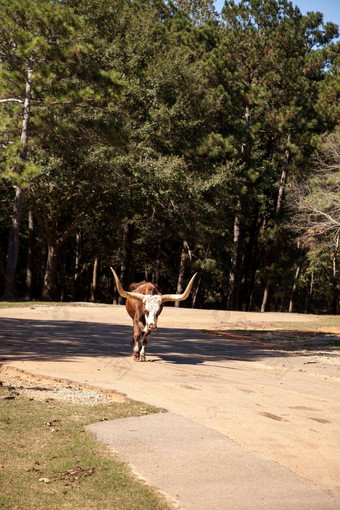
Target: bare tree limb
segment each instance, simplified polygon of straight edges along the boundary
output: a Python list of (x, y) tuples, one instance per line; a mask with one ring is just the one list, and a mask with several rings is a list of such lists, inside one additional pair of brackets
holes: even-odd
[(308, 243), (314, 238), (322, 238), (323, 236), (328, 243), (331, 239), (332, 244), (339, 234), (340, 228), (340, 131), (337, 131), (329, 136), (322, 148), (315, 162), (315, 168), (309, 179), (304, 182), (296, 183), (295, 187), (292, 191), (288, 200), (288, 204), (291, 212), (288, 227), (299, 235), (302, 240)]
[(0, 103), (4, 103), (15, 102), (23, 104), (24, 102), (23, 100), (14, 98), (9, 98), (7, 99), (0, 99)]

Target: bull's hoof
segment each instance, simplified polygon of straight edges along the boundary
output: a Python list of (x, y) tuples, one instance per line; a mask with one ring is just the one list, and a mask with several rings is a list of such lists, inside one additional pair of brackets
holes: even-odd
[(139, 361), (140, 359), (140, 353), (138, 352), (134, 352), (133, 351), (132, 356), (134, 360), (135, 361)]
[(144, 355), (140, 355), (140, 362), (145, 362), (146, 360), (146, 356)]

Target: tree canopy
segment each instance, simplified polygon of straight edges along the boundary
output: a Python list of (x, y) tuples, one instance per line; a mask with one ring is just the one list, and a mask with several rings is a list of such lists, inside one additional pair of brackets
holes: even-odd
[[(288, 0), (256, 0), (226, 1), (220, 16), (215, 11), (211, 1), (115, 0), (32, 0), (4, 0), (0, 8), (0, 227), (1, 231), (0, 274), (2, 290), (11, 289), (16, 296), (48, 300), (117, 300), (108, 266), (114, 266), (125, 285), (144, 277), (158, 283), (164, 292), (174, 292), (195, 270), (200, 272), (192, 298), (192, 306), (257, 310), (292, 310), (292, 288), (295, 311), (338, 312), (338, 250), (329, 251), (329, 243), (321, 243), (316, 254), (314, 241), (304, 242), (300, 239), (321, 227), (326, 238), (338, 220), (336, 171), (329, 173), (330, 147), (337, 146), (339, 115), (339, 56), (338, 27), (333, 23), (324, 21), (320, 13), (303, 14)], [(318, 215), (307, 211), (308, 207), (318, 208)]]

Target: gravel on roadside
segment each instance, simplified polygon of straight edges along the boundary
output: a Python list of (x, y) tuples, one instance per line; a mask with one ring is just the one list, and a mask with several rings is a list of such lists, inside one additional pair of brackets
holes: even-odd
[(8, 366), (0, 365), (0, 386), (8, 391), (8, 395), (5, 395), (1, 398), (15, 398), (19, 395), (24, 395), (32, 399), (40, 401), (53, 400), (60, 400), (92, 406), (99, 404), (115, 402), (125, 402), (128, 400), (124, 395), (110, 391), (104, 391), (98, 388), (80, 385), (68, 380), (56, 379), (38, 376)]

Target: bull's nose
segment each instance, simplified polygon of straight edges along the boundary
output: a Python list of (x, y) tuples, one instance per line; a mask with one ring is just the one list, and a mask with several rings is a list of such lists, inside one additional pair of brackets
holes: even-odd
[(148, 331), (153, 331), (157, 329), (157, 325), (155, 324), (149, 324), (148, 329), (150, 330)]

